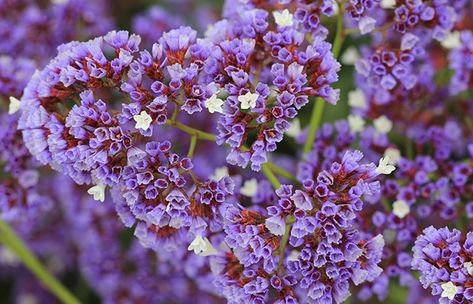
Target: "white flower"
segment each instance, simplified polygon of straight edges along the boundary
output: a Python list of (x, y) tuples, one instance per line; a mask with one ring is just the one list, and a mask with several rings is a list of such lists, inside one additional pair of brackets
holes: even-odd
[(363, 131), (365, 123), (365, 122), (361, 116), (357, 115), (349, 115), (347, 119), (348, 121), (349, 126), (352, 133), (355, 133)]
[(457, 293), (458, 287), (453, 284), (452, 282), (447, 282), (449, 283), (442, 283), (441, 285), (442, 291), (443, 289), (441, 296), (443, 298), (445, 297), (449, 299), (449, 300), (453, 300), (455, 296)]
[(394, 8), (396, 4), (396, 0), (381, 0), (380, 6), (385, 9), (392, 8)]
[(213, 94), (210, 98), (205, 101), (205, 105), (209, 112), (212, 113), (218, 112), (219, 113), (223, 113), (222, 104), (223, 106), (224, 102), (222, 99), (217, 98), (217, 94)]
[(65, 4), (69, 2), (69, 0), (51, 0), (51, 3), (56, 4)]
[(410, 212), (410, 208), (408, 204), (404, 201), (400, 200), (393, 202), (393, 208), (392, 213), (401, 219), (405, 217)]
[(229, 176), (229, 172), (228, 167), (224, 166), (222, 167), (220, 167), (216, 168), (213, 174), (213, 175), (210, 176), (210, 178), (215, 180), (218, 181), (227, 176)]
[(94, 200), (101, 201), (102, 203), (105, 199), (105, 190), (106, 186), (101, 184), (98, 184), (88, 189), (87, 193), (93, 196)]
[(359, 29), (361, 33), (361, 34), (365, 34), (369, 33), (374, 30), (376, 22), (376, 20), (370, 17), (366, 17), (368, 16), (361, 18), (358, 24)]
[(13, 114), (19, 111), (20, 109), (20, 100), (12, 96), (9, 97), (10, 104), (9, 102), (9, 107), (8, 114)]
[(473, 276), (473, 263), (471, 262), (465, 262), (463, 266), (467, 269), (468, 274), (471, 276)]
[(287, 255), (286, 262), (293, 261), (298, 261), (298, 260), (300, 253), (299, 251), (293, 250), (292, 250), (288, 256)]
[(33, 294), (29, 293), (23, 293), (19, 295), (17, 299), (17, 303), (24, 304), (39, 304), (38, 298)]
[(391, 165), (395, 165), (401, 158), (401, 154), (399, 149), (390, 147), (385, 150), (384, 155), (386, 158), (387, 156), (389, 160)]
[(350, 91), (348, 94), (348, 103), (351, 107), (356, 108), (366, 109), (367, 106), (365, 97), (363, 93), (360, 89), (355, 89), (357, 90)]
[(300, 135), (302, 131), (300, 122), (298, 118), (297, 118), (292, 121), (292, 122), (289, 129), (285, 132), (288, 135), (294, 138), (299, 136)]
[(258, 185), (258, 181), (254, 178), (253, 178), (249, 180), (246, 180), (244, 184), (240, 189), (240, 193), (246, 196), (251, 197), (256, 193)]
[(278, 26), (284, 27), (288, 27), (293, 25), (293, 15), (286, 9), (282, 11), (274, 11), (273, 14), (275, 21)]
[(246, 109), (253, 108), (256, 106), (256, 102), (260, 94), (248, 92), (244, 95), (240, 95), (238, 98), (238, 102), (239, 100), (241, 104), (241, 109)]
[(448, 49), (452, 49), (457, 48), (461, 46), (460, 33), (461, 32), (455, 31), (448, 33), (447, 35), (443, 41), (441, 41), (441, 45), (445, 48)]
[(276, 216), (272, 216), (274, 217), (270, 217), (265, 220), (265, 225), (268, 230), (273, 234), (275, 235), (282, 236), (285, 234), (286, 230), (286, 224), (284, 220), (280, 217)]
[(393, 125), (391, 121), (385, 116), (383, 115), (373, 121), (374, 126), (377, 132), (383, 134), (389, 133), (391, 130)]
[(149, 128), (152, 121), (152, 119), (150, 115), (145, 111), (141, 111), (141, 113), (137, 115), (134, 115), (133, 118), (135, 121), (136, 122), (135, 127), (137, 129), (141, 129), (145, 131)]
[(202, 256), (207, 256), (216, 255), (217, 251), (213, 246), (208, 239), (209, 238), (201, 238), (203, 237), (199, 235), (195, 237), (195, 238), (188, 247), (189, 252), (190, 251), (194, 251), (195, 254)]
[(376, 168), (376, 172), (379, 174), (383, 174), (387, 175), (391, 173), (396, 169), (395, 166), (394, 166), (390, 164), (391, 162), (388, 156), (387, 156), (380, 159), (378, 167)]
[(341, 62), (346, 65), (354, 65), (359, 58), (360, 57), (356, 47), (350, 46), (352, 47), (347, 48), (341, 57)]

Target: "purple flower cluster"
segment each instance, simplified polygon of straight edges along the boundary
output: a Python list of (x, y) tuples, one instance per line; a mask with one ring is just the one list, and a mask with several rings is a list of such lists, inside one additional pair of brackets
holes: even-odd
[(413, 269), (420, 271), (421, 275), (420, 280), (424, 288), (431, 288), (434, 296), (440, 297), (439, 303), (460, 303), (473, 301), (473, 269), (472, 265), (473, 243), (473, 234), (469, 231), (464, 238), (460, 231), (456, 229), (451, 230), (446, 227), (438, 229), (431, 226), (423, 230), (423, 234), (418, 237), (413, 248), (414, 256), (412, 262)]

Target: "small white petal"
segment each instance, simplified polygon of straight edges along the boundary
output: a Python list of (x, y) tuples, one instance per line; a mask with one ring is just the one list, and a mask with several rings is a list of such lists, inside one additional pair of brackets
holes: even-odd
[(394, 8), (396, 4), (396, 0), (381, 0), (380, 6), (385, 9), (387, 9)]
[(87, 193), (93, 196), (94, 200), (101, 201), (102, 203), (105, 199), (105, 190), (106, 186), (104, 185), (98, 184), (88, 189)]
[(12, 96), (9, 97), (10, 104), (9, 102), (9, 107), (8, 114), (13, 114), (19, 111), (20, 109), (20, 100)]
[(298, 261), (298, 260), (300, 253), (299, 251), (293, 250), (292, 250), (289, 255), (288, 257), (287, 255), (286, 262), (293, 261)]
[(209, 238), (201, 238), (203, 237), (199, 235), (195, 237), (195, 238), (188, 247), (189, 252), (190, 251), (194, 251), (194, 253), (201, 256), (205, 256), (216, 255), (217, 251), (213, 246), (208, 239)]
[(224, 102), (223, 100), (218, 98), (217, 95), (218, 94), (213, 94), (210, 98), (205, 101), (205, 105), (209, 112), (212, 113), (218, 112), (219, 113), (223, 113), (222, 104), (223, 106)]
[(293, 15), (286, 9), (282, 11), (274, 11), (273, 14), (276, 24), (281, 27), (288, 27), (293, 25)]
[(393, 124), (392, 123), (387, 117), (383, 115), (373, 121), (374, 126), (377, 132), (380, 133), (385, 134), (390, 132), (392, 128)]
[(408, 215), (410, 211), (410, 207), (409, 206), (405, 201), (400, 200), (393, 202), (393, 209), (392, 213), (401, 219)]
[(228, 167), (224, 166), (222, 167), (220, 167), (216, 168), (213, 174), (213, 175), (210, 176), (210, 178), (215, 180), (218, 181), (227, 176), (229, 176), (229, 172)]
[(451, 282), (447, 282), (449, 283), (442, 283), (441, 285), (442, 291), (443, 289), (441, 296), (443, 298), (448, 298), (449, 300), (453, 300), (458, 291), (458, 287), (454, 284)]
[(356, 108), (366, 109), (367, 107), (366, 99), (364, 93), (359, 89), (355, 89), (357, 90), (350, 91), (348, 94), (348, 103), (351, 107)]
[(448, 49), (452, 49), (457, 48), (461, 46), (460, 32), (456, 31), (452, 31), (454, 32), (450, 32), (442, 42), (441, 40), (441, 44), (444, 48)]
[(355, 115), (349, 115), (347, 119), (348, 121), (349, 126), (352, 133), (356, 133), (360, 132), (364, 130), (365, 122), (361, 116)]
[(239, 100), (240, 102), (241, 109), (246, 109), (253, 108), (256, 106), (256, 102), (260, 94), (248, 92), (244, 95), (240, 95), (238, 98), (238, 102)]
[(135, 126), (136, 129), (141, 129), (145, 131), (149, 128), (152, 121), (152, 119), (150, 115), (145, 111), (141, 111), (141, 113), (137, 115), (134, 115), (133, 118), (136, 123)]
[(468, 274), (471, 276), (473, 276), (473, 263), (469, 261), (470, 262), (465, 262), (463, 266), (467, 269)]
[(301, 125), (299, 119), (298, 120), (297, 118), (293, 120), (290, 127), (285, 133), (290, 136), (294, 138), (298, 137), (301, 133), (302, 132)]
[(391, 162), (388, 156), (387, 156), (380, 159), (378, 167), (376, 168), (376, 172), (379, 174), (383, 174), (387, 175), (392, 173), (392, 172), (397, 168), (389, 163)]
[(240, 189), (240, 193), (246, 196), (251, 197), (257, 192), (258, 182), (255, 178), (252, 178), (252, 179), (245, 181), (244, 185)]
[(391, 165), (396, 165), (397, 163), (401, 158), (401, 153), (399, 149), (394, 148), (390, 147), (385, 150), (384, 155), (386, 158), (387, 156), (389, 160)]
[(374, 30), (376, 22), (376, 20), (370, 17), (362, 17), (359, 22), (358, 25), (361, 34), (365, 34), (369, 33)]
[(341, 57), (341, 62), (346, 65), (354, 65), (356, 62), (360, 57), (360, 56), (356, 48), (352, 46), (346, 49), (346, 50)]

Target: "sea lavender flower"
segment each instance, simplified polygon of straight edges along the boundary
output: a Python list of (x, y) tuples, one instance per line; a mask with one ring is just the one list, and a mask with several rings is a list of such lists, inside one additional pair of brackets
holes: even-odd
[(473, 300), (473, 288), (467, 283), (471, 280), (473, 273), (472, 262), (470, 257), (472, 252), (473, 235), (470, 231), (463, 238), (460, 231), (456, 229), (451, 230), (446, 227), (438, 229), (431, 226), (423, 230), (423, 234), (418, 237), (413, 248), (414, 256), (412, 262), (412, 269), (420, 271), (421, 275), (420, 280), (424, 288), (432, 288), (432, 295), (440, 298), (439, 303), (455, 303)]

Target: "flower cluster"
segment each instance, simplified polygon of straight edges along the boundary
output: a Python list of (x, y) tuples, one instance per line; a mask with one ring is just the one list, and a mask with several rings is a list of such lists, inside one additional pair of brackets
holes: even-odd
[(433, 295), (440, 296), (440, 303), (460, 303), (473, 301), (473, 287), (470, 286), (473, 279), (473, 265), (472, 261), (473, 245), (473, 234), (469, 231), (464, 239), (460, 231), (456, 229), (451, 230), (446, 227), (438, 229), (431, 226), (424, 230), (422, 235), (419, 236), (413, 248), (414, 256), (412, 262), (413, 269), (420, 271), (421, 275), (420, 280), (424, 288), (431, 288)]

